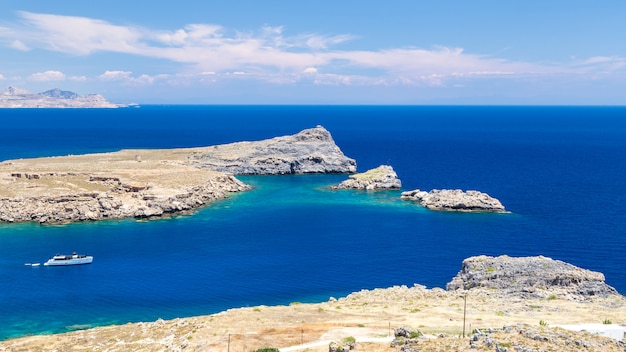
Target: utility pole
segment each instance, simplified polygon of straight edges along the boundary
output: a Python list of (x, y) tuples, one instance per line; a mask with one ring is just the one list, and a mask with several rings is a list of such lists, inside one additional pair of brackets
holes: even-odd
[(463, 297), (464, 301), (463, 319), (463, 337), (465, 337), (465, 333), (466, 317), (466, 309), (467, 297), (467, 293), (466, 291)]

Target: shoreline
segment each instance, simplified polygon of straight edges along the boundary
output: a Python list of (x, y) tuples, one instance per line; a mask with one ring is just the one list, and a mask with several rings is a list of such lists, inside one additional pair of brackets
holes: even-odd
[[(626, 297), (619, 295), (591, 299), (585, 302), (575, 302), (557, 297), (553, 299), (520, 299), (484, 289), (473, 289), (465, 292), (467, 307), (463, 312), (464, 298), (458, 292), (416, 285), (412, 287), (402, 286), (359, 291), (340, 298), (317, 303), (293, 303), (286, 305), (234, 308), (209, 315), (96, 327), (59, 334), (27, 336), (0, 341), (0, 349), (22, 349), (51, 351), (61, 346), (81, 346), (82, 350), (94, 348), (113, 348), (119, 351), (140, 351), (189, 349), (222, 350), (230, 337), (230, 348), (258, 348), (270, 346), (298, 350), (301, 343), (309, 346), (307, 351), (328, 351), (326, 341), (340, 341), (349, 336), (355, 337), (362, 351), (376, 351), (388, 348), (392, 330), (404, 326), (418, 330), (425, 335), (419, 344), (469, 342), (472, 329), (499, 329), (505, 326), (522, 326), (549, 331), (557, 325), (595, 323), (609, 320), (617, 326), (626, 324)], [(462, 338), (464, 312), (466, 337)], [(584, 333), (571, 333), (579, 337)], [(383, 341), (370, 342), (377, 338)]]

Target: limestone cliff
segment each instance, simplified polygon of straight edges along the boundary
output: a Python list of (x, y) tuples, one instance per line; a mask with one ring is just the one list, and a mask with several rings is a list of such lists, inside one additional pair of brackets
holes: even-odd
[(304, 130), (294, 135), (278, 137), (266, 140), (254, 142), (243, 142), (214, 146), (190, 157), (190, 162), (197, 167), (207, 169), (239, 175), (274, 175), (320, 173), (352, 173), (356, 171), (356, 161), (346, 157), (334, 141), (330, 133), (320, 125), (314, 128)]
[(507, 256), (491, 257), (485, 255), (467, 258), (463, 261), (461, 270), (446, 287), (449, 290), (454, 290), (480, 288), (492, 289), (494, 293), (512, 296), (548, 298), (553, 295), (559, 295), (563, 298), (579, 300), (592, 296), (598, 296), (603, 297), (618, 294), (616, 290), (604, 282), (605, 278), (602, 273), (586, 270), (564, 262), (541, 256), (533, 257), (511, 257)]
[(401, 181), (391, 166), (386, 165), (382, 165), (378, 167), (367, 171), (367, 172), (350, 175), (348, 179), (335, 186), (332, 186), (331, 189), (350, 189), (371, 190), (394, 189), (401, 189)]
[(403, 192), (400, 199), (416, 201), (428, 209), (442, 211), (484, 212), (505, 212), (505, 209), (499, 200), (479, 191), (469, 190), (465, 192), (458, 190), (433, 190), (429, 192), (418, 190)]

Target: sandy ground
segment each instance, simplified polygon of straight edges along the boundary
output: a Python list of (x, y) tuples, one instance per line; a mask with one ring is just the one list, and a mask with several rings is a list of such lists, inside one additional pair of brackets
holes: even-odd
[[(545, 334), (553, 332), (558, 324), (597, 323), (610, 321), (614, 324), (626, 324), (626, 298), (619, 296), (580, 302), (557, 298), (528, 300), (500, 296), (488, 291), (468, 291), (466, 303), (462, 292), (449, 292), (439, 289), (429, 290), (419, 287), (395, 287), (354, 293), (344, 298), (316, 304), (302, 304), (295, 302), (287, 306), (264, 306), (233, 309), (213, 315), (97, 328), (47, 336), (33, 336), (0, 342), (0, 351), (251, 351), (267, 347), (279, 348), (283, 351), (328, 351), (330, 341), (340, 342), (347, 337), (356, 338), (358, 351), (392, 351), (400, 349), (390, 345), (394, 328), (405, 326), (421, 331), (425, 337), (420, 338), (418, 344), (421, 351), (481, 351), (469, 345), (470, 337), (463, 338), (464, 324), (466, 336), (474, 329), (502, 328), (506, 325), (522, 324)], [(493, 335), (506, 345), (527, 343), (546, 350), (577, 351), (580, 346), (570, 342), (554, 350), (555, 341), (516, 341), (523, 337), (519, 334)], [(571, 341), (589, 341), (588, 351), (625, 351), (614, 340), (588, 335), (572, 333)], [(558, 336), (566, 336), (560, 331)]]

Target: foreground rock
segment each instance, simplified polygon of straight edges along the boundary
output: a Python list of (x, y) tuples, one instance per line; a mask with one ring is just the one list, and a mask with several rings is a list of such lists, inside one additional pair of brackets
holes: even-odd
[(58, 88), (35, 94), (22, 89), (13, 87), (9, 87), (0, 93), (0, 108), (115, 108), (127, 106), (125, 105), (109, 103), (103, 96), (97, 94), (93, 94), (85, 96), (80, 96), (73, 92), (67, 91), (63, 91)]
[(505, 212), (505, 208), (500, 201), (482, 192), (471, 190), (465, 192), (458, 190), (433, 190), (429, 192), (418, 190), (403, 192), (400, 199), (416, 201), (425, 207), (432, 210), (443, 211), (480, 212)]
[(368, 190), (401, 189), (401, 182), (396, 173), (391, 166), (386, 165), (382, 165), (374, 169), (369, 170), (363, 173), (354, 174), (349, 176), (349, 179), (342, 182), (338, 185), (330, 187), (333, 189), (347, 189)]
[(452, 281), (445, 286), (449, 290), (456, 290), (480, 288), (491, 289), (498, 293), (512, 296), (548, 298), (553, 295), (557, 295), (576, 300), (584, 300), (594, 296), (605, 297), (618, 294), (616, 290), (605, 283), (605, 278), (602, 273), (586, 270), (564, 262), (541, 256), (515, 258), (507, 256), (492, 257), (486, 256), (479, 256), (466, 259), (462, 262), (462, 269)]
[(241, 142), (224, 145), (219, 145), (194, 155), (190, 159), (192, 163), (198, 167), (238, 175), (275, 175), (321, 173), (352, 173), (356, 171), (356, 160), (346, 157), (335, 143), (330, 133), (320, 125), (315, 128), (307, 129), (295, 135), (279, 137), (257, 142)]
[(263, 141), (236, 143), (212, 147), (158, 150), (126, 150), (110, 153), (14, 160), (0, 162), (0, 221), (9, 222), (32, 221), (42, 223), (59, 223), (108, 219), (161, 217), (190, 211), (216, 200), (226, 198), (230, 192), (238, 192), (250, 189), (230, 174), (267, 174), (345, 172), (353, 172), (356, 168), (354, 160), (346, 157), (335, 144), (329, 132), (320, 126), (292, 135)]

